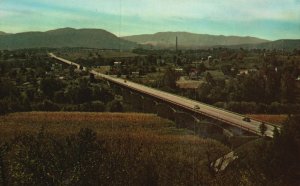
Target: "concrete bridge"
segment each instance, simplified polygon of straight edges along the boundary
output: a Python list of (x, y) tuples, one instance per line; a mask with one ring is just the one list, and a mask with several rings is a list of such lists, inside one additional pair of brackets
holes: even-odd
[[(259, 127), (263, 122), (253, 119), (249, 120), (245, 120), (246, 116), (219, 108), (183, 97), (149, 87), (123, 79), (114, 77), (97, 72), (94, 69), (89, 72), (94, 75), (96, 79), (100, 79), (109, 82), (110, 85), (117, 86), (122, 89), (121, 90), (124, 100), (129, 102), (140, 111), (154, 113), (162, 117), (175, 121), (178, 127), (188, 128), (203, 136), (213, 134), (225, 136), (227, 138), (234, 139), (238, 136), (260, 136), (261, 134)], [(51, 57), (69, 65), (72, 65), (80, 69), (80, 65), (65, 59), (56, 56), (52, 53), (48, 53)], [(264, 135), (272, 138), (274, 127), (271, 123), (265, 123), (267, 129)], [(209, 122), (201, 122), (204, 120)]]

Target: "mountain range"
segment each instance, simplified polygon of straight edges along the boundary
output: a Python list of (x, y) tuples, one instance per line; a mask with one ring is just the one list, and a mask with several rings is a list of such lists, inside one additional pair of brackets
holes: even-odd
[(7, 35), (7, 33), (0, 31), (0, 35)]
[(141, 44), (156, 46), (162, 48), (174, 48), (176, 41), (176, 36), (178, 39), (178, 48), (195, 48), (208, 47), (220, 45), (225, 46), (233, 45), (248, 44), (257, 44), (261, 43), (268, 42), (268, 40), (252, 37), (227, 36), (219, 35), (198, 34), (185, 32), (160, 32), (153, 34), (148, 34), (131, 36), (123, 37), (123, 39)]
[(280, 39), (282, 40), (278, 40), (270, 42), (266, 42), (258, 44), (246, 44), (230, 46), (230, 48), (236, 48), (253, 49), (271, 49), (269, 50), (276, 49), (282, 49), (287, 50), (300, 49), (300, 39)]
[(99, 29), (82, 29), (64, 28), (61, 29), (52, 30), (44, 32), (26, 32), (14, 34), (5, 34), (0, 35), (0, 49), (11, 49), (32, 48), (36, 48), (47, 47), (51, 48), (70, 47), (81, 47), (94, 48), (117, 49), (121, 48), (128, 49), (135, 48), (137, 44), (129, 41), (124, 40), (109, 32), (105, 30)]
[(149, 48), (149, 44), (153, 48), (159, 49), (160, 48), (164, 48), (175, 49), (176, 37), (178, 38), (178, 45), (179, 49), (191, 49), (217, 47), (241, 48), (280, 49), (300, 49), (300, 40), (289, 40), (287, 39), (283, 40), (271, 41), (264, 39), (253, 37), (227, 36), (219, 35), (199, 34), (184, 32), (160, 32), (153, 34), (134, 35), (134, 36), (119, 37), (103, 29), (84, 29), (63, 28), (59, 29), (43, 32), (26, 32), (13, 34), (9, 34), (0, 31), (0, 49), (11, 49), (34, 48), (42, 48), (46, 47), (50, 48), (73, 47), (99, 48), (102, 49), (121, 49), (128, 50), (139, 47)]

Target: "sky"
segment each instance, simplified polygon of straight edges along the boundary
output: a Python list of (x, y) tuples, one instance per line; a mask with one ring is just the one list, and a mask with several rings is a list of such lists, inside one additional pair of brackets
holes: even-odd
[(300, 39), (300, 0), (79, 0), (0, 0), (0, 30), (9, 33), (15, 33), (29, 31), (45, 31), (54, 29), (67, 27), (78, 28), (100, 28), (111, 32), (118, 36), (145, 34), (168, 31), (183, 31), (203, 34), (224, 35), (253, 36), (271, 40), (282, 39)]

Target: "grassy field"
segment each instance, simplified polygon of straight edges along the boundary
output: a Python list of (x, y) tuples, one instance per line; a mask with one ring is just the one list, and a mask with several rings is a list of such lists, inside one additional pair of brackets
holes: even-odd
[[(15, 141), (14, 137), (26, 134), (38, 134), (42, 127), (48, 135), (54, 136), (57, 140), (79, 132), (81, 128), (89, 128), (97, 133), (97, 139), (103, 144), (103, 148), (106, 153), (104, 156), (105, 161), (101, 164), (105, 169), (98, 170), (102, 181), (114, 185), (124, 184), (127, 185), (139, 185), (149, 181), (157, 183), (159, 185), (194, 185), (208, 184), (213, 178), (209, 169), (209, 162), (231, 151), (225, 146), (216, 141), (209, 139), (203, 139), (193, 135), (192, 131), (176, 128), (173, 122), (163, 119), (151, 114), (121, 113), (91, 113), (69, 112), (31, 112), (27, 113), (15, 113), (0, 117), (0, 141)], [(113, 168), (116, 173), (111, 173), (115, 177), (107, 176)], [(17, 145), (17, 149), (24, 146)], [(114, 167), (111, 167), (113, 164), (118, 164)], [(13, 157), (17, 155), (9, 155)]]
[(254, 119), (260, 120), (263, 121), (272, 123), (276, 124), (281, 125), (288, 119), (288, 116), (286, 115), (273, 115), (259, 114), (255, 114), (251, 115), (252, 114), (248, 115), (250, 117)]
[(105, 74), (110, 71), (110, 68), (112, 67), (108, 66), (102, 66), (100, 67), (92, 69), (96, 71), (97, 71), (97, 72)]

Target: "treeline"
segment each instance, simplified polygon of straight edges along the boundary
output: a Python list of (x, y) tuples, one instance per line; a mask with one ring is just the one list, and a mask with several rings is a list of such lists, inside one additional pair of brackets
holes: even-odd
[(238, 111), (250, 113), (291, 113), (299, 111), (299, 104), (297, 96), (297, 91), (300, 88), (296, 86), (296, 80), (300, 73), (297, 61), (282, 61), (272, 57), (270, 58), (266, 58), (261, 68), (256, 71), (250, 71), (246, 74), (231, 77), (227, 80), (223, 79), (216, 79), (208, 72), (205, 78), (205, 82), (200, 88), (193, 92), (183, 92), (186, 96), (206, 103), (213, 104), (235, 111)]
[(298, 114), (300, 109), (300, 104), (284, 103), (277, 102), (273, 102), (270, 104), (259, 103), (253, 102), (227, 102), (229, 103), (223, 102), (218, 102), (214, 104), (214, 106), (228, 110), (239, 113), (246, 114), (250, 113), (257, 114), (280, 114), (284, 113), (289, 114)]
[(30, 111), (34, 110), (49, 111), (90, 111), (94, 112), (109, 111), (123, 111), (123, 107), (120, 101), (115, 100), (115, 96), (111, 89), (107, 85), (99, 83), (95, 79), (90, 77), (86, 72), (78, 72), (73, 68), (63, 68), (61, 64), (57, 64), (46, 56), (31, 56), (30, 59), (11, 59), (8, 61), (1, 61), (0, 64), (0, 113), (3, 114), (11, 112)]
[(227, 171), (219, 175), (220, 177), (216, 179), (217, 185), (274, 185), (278, 186), (287, 185), (296, 186), (300, 184), (299, 175), (300, 177), (300, 142), (299, 138), (300, 134), (300, 116), (296, 115), (289, 118), (284, 124), (279, 133), (278, 129), (274, 131), (274, 137), (272, 140), (268, 139), (261, 139), (247, 144), (241, 149), (237, 149), (237, 156), (239, 157), (237, 161), (231, 165)]

